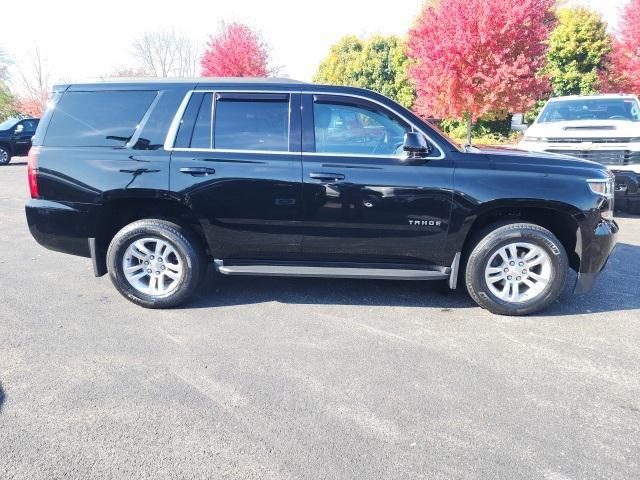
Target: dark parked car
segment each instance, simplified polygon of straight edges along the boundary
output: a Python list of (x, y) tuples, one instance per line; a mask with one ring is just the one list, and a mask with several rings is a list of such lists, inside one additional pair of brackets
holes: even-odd
[(209, 262), (223, 275), (258, 275), (417, 280), (439, 280), (454, 289), (461, 282), (479, 305), (499, 314), (525, 315), (550, 305), (564, 289), (569, 267), (578, 272), (577, 292), (589, 291), (612, 251), (619, 228), (612, 217), (614, 186), (613, 175), (601, 165), (584, 160), (506, 150), (461, 149), (408, 110), (381, 95), (367, 90), (272, 80), (203, 79), (190, 81), (138, 81), (58, 86), (34, 138), (28, 166), (31, 197), (25, 209), (30, 229), (37, 241), (50, 249), (91, 258), (97, 277), (108, 272), (116, 288), (130, 300), (145, 307), (173, 307), (192, 295)]
[(31, 146), (31, 140), (36, 131), (40, 119), (32, 118), (26, 118), (22, 119), (14, 118), (9, 118), (0, 124), (0, 165), (4, 165), (8, 164), (13, 156), (26, 156)]

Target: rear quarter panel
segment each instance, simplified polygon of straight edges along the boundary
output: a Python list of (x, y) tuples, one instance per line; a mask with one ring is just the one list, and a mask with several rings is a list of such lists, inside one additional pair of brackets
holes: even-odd
[[(165, 136), (174, 115), (185, 93), (194, 85), (183, 85), (178, 86), (150, 85), (144, 89), (159, 91), (159, 97), (140, 131), (140, 140), (133, 148), (117, 147), (46, 147), (46, 130), (51, 117), (51, 112), (47, 112), (37, 131), (34, 144), (41, 146), (38, 162), (40, 196), (45, 200), (74, 204), (102, 204), (112, 199), (123, 198), (147, 198), (156, 196), (168, 190), (170, 154), (163, 149)], [(106, 89), (111, 90), (141, 90), (140, 85), (116, 84), (86, 86), (74, 85), (65, 91), (81, 91)]]

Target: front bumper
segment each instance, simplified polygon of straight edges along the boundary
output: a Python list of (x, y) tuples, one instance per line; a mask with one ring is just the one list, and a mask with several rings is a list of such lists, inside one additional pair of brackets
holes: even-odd
[(608, 168), (615, 176), (616, 181), (615, 202), (616, 208), (621, 210), (640, 211), (640, 144), (619, 143), (589, 144), (588, 147), (581, 143), (561, 143), (529, 142), (521, 141), (518, 148), (525, 150), (559, 154), (571, 156), (600, 163)]
[(581, 248), (580, 263), (580, 267), (574, 291), (576, 293), (585, 293), (591, 291), (598, 275), (605, 267), (611, 255), (615, 249), (619, 227), (615, 221), (604, 220), (599, 223), (595, 229), (587, 232), (582, 232), (578, 247)]
[(610, 141), (604, 143), (590, 142), (532, 142), (523, 140), (518, 144), (518, 148), (527, 151), (558, 154), (571, 156), (600, 163), (610, 167), (619, 166), (631, 169), (640, 173), (640, 143), (618, 143)]
[(65, 253), (86, 257), (92, 257), (89, 245), (89, 238), (94, 237), (94, 227), (95, 217), (92, 213), (93, 205), (77, 204), (70, 205), (62, 203), (38, 199), (30, 199), (25, 207), (27, 220), (30, 232), (38, 243), (48, 249)]

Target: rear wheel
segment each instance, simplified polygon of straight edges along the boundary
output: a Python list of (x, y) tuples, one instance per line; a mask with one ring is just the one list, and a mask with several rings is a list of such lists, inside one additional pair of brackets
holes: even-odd
[(4, 146), (0, 146), (0, 165), (7, 165), (11, 160), (11, 154), (9, 150), (5, 147)]
[(134, 303), (147, 308), (168, 308), (180, 305), (188, 299), (197, 288), (205, 263), (200, 245), (190, 232), (182, 226), (167, 221), (154, 219), (144, 219), (126, 226), (115, 235), (109, 247), (107, 255), (107, 264), (111, 280), (121, 294)]
[(504, 315), (525, 315), (544, 309), (557, 299), (564, 289), (568, 271), (568, 259), (562, 243), (549, 231), (537, 225), (526, 223), (513, 223), (505, 225), (496, 225), (489, 227), (479, 234), (479, 240), (470, 253), (465, 274), (466, 285), (470, 295), (479, 305), (494, 313)]

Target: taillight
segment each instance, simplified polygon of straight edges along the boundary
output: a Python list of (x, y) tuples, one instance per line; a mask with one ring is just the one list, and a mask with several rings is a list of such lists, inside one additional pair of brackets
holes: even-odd
[(30, 148), (27, 159), (28, 179), (29, 187), (31, 198), (39, 198), (40, 195), (39, 192), (37, 175), (38, 171), (38, 158), (40, 150), (40, 147), (35, 146)]

